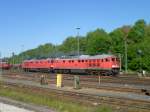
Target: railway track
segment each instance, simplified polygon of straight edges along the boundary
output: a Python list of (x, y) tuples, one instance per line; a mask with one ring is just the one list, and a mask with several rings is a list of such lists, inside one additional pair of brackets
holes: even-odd
[(47, 89), (43, 87), (39, 87), (33, 86), (26, 84), (28, 85), (23, 84), (11, 83), (5, 82), (5, 85), (10, 86), (14, 86), (18, 88), (23, 88), (29, 90), (34, 90), (34, 92), (38, 91), (36, 92), (43, 91), (41, 92), (45, 94), (48, 93), (53, 93), (57, 95), (58, 96), (70, 98), (75, 100), (76, 101), (83, 103), (83, 102), (88, 104), (96, 106), (99, 105), (103, 104), (110, 105), (114, 107), (128, 109), (135, 109), (139, 111), (140, 112), (149, 112), (150, 108), (150, 102), (147, 101), (135, 100), (121, 98), (105, 97), (101, 97), (97, 95), (93, 95), (86, 93), (88, 94), (77, 92), (72, 92), (64, 90), (54, 89)]
[[(103, 90), (111, 91), (126, 92), (140, 94), (145, 95), (143, 94), (148, 95), (150, 94), (148, 93), (143, 91), (145, 88), (140, 87), (140, 88), (131, 87), (130, 85), (126, 86), (126, 85), (121, 86), (117, 85), (112, 86), (114, 85), (110, 83), (106, 83), (106, 82), (102, 80), (100, 85), (99, 86), (98, 81), (94, 82), (95, 81), (88, 81), (89, 77), (85, 79), (83, 78), (86, 76), (82, 77), (80, 75), (81, 79), (81, 87), (88, 88), (93, 88)], [(30, 74), (21, 74), (21, 75), (17, 73), (14, 73), (10, 74), (4, 74), (4, 77), (16, 79), (28, 80), (38, 82), (40, 83), (40, 75), (42, 75), (38, 73)], [(74, 86), (73, 81), (73, 76), (70, 76), (64, 75), (63, 81), (63, 85), (65, 86), (69, 86), (73, 87)], [(47, 75), (47, 80), (49, 84), (56, 84), (56, 75), (49, 75), (45, 74)], [(111, 78), (109, 77), (104, 77), (107, 78), (109, 80), (108, 78)], [(90, 77), (91, 79), (91, 76)], [(147, 92), (147, 89), (146, 90)]]
[[(133, 76), (119, 76), (115, 77), (107, 76), (101, 76), (101, 81), (107, 82), (120, 83), (136, 84), (139, 84), (150, 85), (150, 79), (146, 79)], [(33, 77), (40, 76), (42, 74), (46, 75), (48, 79), (49, 78), (52, 79), (56, 79), (56, 74), (42, 73), (36, 72), (38, 73), (32, 72), (13, 72), (15, 73), (11, 72), (5, 72), (7, 73), (3, 73), (7, 75), (7, 74), (14, 75), (24, 75), (29, 77)], [(82, 81), (97, 82), (99, 77), (100, 76), (93, 75), (95, 76), (87, 75), (80, 75), (80, 80)], [(63, 78), (66, 80), (73, 80), (74, 76), (73, 74), (63, 74)]]

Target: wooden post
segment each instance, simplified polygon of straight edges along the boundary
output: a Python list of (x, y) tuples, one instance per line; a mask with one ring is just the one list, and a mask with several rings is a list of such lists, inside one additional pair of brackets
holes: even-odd
[(75, 75), (74, 78), (74, 89), (80, 89), (80, 77), (77, 75)]
[(101, 78), (99, 74), (99, 85), (100, 87)]

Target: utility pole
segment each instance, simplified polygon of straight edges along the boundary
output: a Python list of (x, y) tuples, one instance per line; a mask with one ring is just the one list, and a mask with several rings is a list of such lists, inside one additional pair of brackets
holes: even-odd
[(142, 57), (143, 53), (141, 49), (139, 49), (138, 48), (137, 53), (140, 59), (140, 63), (139, 66), (140, 64), (139, 69), (141, 70), (139, 70), (141, 74), (142, 72)]
[(124, 41), (125, 51), (125, 73), (127, 73), (128, 69), (128, 60), (127, 47), (127, 36), (128, 36), (127, 34)]
[(120, 67), (120, 73), (122, 70), (122, 64), (121, 53), (119, 53), (119, 59), (120, 65), (119, 63)]
[(24, 45), (21, 45), (21, 54), (22, 52), (21, 61), (22, 63), (24, 59), (23, 53), (24, 49)]
[[(15, 63), (15, 59), (14, 56), (15, 58), (15, 53), (13, 51), (12, 54), (12, 65), (16, 64)], [(14, 72), (14, 68), (11, 68), (12, 72)]]
[(128, 26), (124, 26), (122, 29), (125, 34), (124, 40), (124, 44), (125, 50), (124, 48), (125, 58), (125, 73), (129, 72), (128, 71), (128, 56), (127, 52), (128, 54), (127, 43), (127, 39), (130, 29), (130, 27)]
[(2, 74), (2, 60), (1, 51), (0, 54), (0, 65), (1, 63), (0, 72), (0, 78)]
[(78, 27), (76, 28), (77, 32), (77, 42), (78, 40), (77, 45), (77, 49), (78, 51), (77, 50), (78, 54), (78, 58), (80, 55), (80, 46), (79, 37), (79, 33), (80, 27)]
[(12, 59), (12, 64), (15, 64), (15, 58), (14, 60), (15, 54), (16, 53), (12, 52), (12, 57), (13, 61)]
[(54, 58), (56, 58), (56, 45), (54, 43)]

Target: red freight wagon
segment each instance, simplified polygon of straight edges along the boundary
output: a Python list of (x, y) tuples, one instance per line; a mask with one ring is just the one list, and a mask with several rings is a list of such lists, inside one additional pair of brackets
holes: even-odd
[(11, 64), (10, 64), (6, 62), (0, 62), (0, 69), (6, 69), (7, 70), (11, 68)]

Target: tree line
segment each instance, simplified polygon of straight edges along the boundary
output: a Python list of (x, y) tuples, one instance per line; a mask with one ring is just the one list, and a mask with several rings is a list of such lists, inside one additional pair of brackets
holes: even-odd
[(25, 51), (17, 55), (13, 55), (9, 60), (10, 63), (21, 63), (23, 59), (24, 60), (29, 59), (35, 59), (52, 58), (64, 56), (68, 56), (77, 55), (77, 43), (77, 38), (79, 38), (80, 50), (80, 54), (96, 55), (97, 54), (114, 54), (118, 56), (120, 55), (121, 57), (122, 62), (122, 66), (124, 69), (125, 57), (125, 41), (126, 43), (127, 51), (128, 67), (130, 70), (134, 70), (135, 71), (140, 69), (140, 68), (145, 70), (150, 71), (150, 24), (147, 24), (142, 18), (134, 23), (134, 25), (125, 25), (116, 29), (109, 33), (104, 30), (99, 28), (93, 31), (88, 32), (85, 36), (78, 36), (80, 37), (74, 36), (70, 36), (65, 39), (60, 45), (55, 45), (51, 43), (47, 43), (43, 45), (41, 45), (36, 48)]

